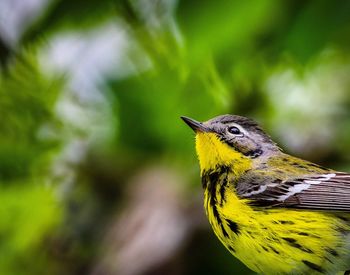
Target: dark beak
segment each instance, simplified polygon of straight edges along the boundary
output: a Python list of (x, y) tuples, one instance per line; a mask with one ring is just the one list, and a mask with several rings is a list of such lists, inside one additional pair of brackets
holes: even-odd
[(196, 132), (206, 132), (207, 130), (207, 129), (202, 123), (187, 117), (183, 116), (181, 116), (181, 119), (190, 127)]

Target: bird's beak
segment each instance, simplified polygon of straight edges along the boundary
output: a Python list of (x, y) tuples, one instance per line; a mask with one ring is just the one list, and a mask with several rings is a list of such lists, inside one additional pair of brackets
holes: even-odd
[(204, 126), (203, 123), (197, 121), (188, 117), (182, 116), (181, 115), (181, 118), (193, 131), (198, 132), (206, 132), (208, 131), (207, 127)]

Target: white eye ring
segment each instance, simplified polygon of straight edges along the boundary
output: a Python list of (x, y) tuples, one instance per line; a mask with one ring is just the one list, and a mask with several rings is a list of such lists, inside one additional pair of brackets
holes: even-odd
[(227, 128), (227, 131), (231, 134), (237, 136), (242, 136), (244, 135), (240, 129), (238, 127), (234, 126), (231, 126)]

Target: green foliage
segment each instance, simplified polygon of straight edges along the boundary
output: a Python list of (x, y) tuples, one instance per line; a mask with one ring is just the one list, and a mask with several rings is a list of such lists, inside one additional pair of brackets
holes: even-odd
[(0, 234), (1, 238), (0, 251), (1, 258), (0, 261), (0, 274), (46, 274), (47, 270), (43, 269), (43, 265), (47, 265), (46, 251), (42, 246), (45, 236), (57, 226), (61, 219), (62, 213), (51, 189), (32, 183), (22, 184), (18, 183), (6, 187), (2, 185), (0, 188), (0, 196), (1, 206), (0, 213), (1, 217), (0, 222)]
[[(181, 1), (179, 7), (177, 14), (182, 29), (186, 37), (186, 44), (189, 53), (188, 58), (196, 62), (200, 62), (212, 54), (218, 55), (223, 51), (229, 51), (232, 58), (240, 58), (242, 52), (252, 47), (252, 40), (268, 30), (273, 26), (277, 14), (281, 3), (278, 1), (270, 0), (268, 1), (261, 1), (254, 3), (247, 1), (225, 1), (221, 2), (205, 1)], [(196, 16), (192, 17), (195, 9)]]
[(42, 127), (53, 127), (55, 120), (54, 116), (55, 111), (54, 106), (61, 86), (60, 81), (47, 78), (42, 72), (33, 53), (25, 50), (22, 55), (14, 60), (0, 75), (0, 122), (2, 126), (0, 132), (0, 199), (1, 203), (0, 214), (0, 235), (2, 239), (0, 246), (0, 274), (44, 274), (42, 267), (47, 265), (48, 260), (45, 251), (42, 247), (44, 239), (57, 225), (61, 219), (62, 214), (51, 188), (44, 187), (43, 182), (45, 177), (43, 173), (49, 165), (48, 156), (53, 149), (57, 147), (59, 140), (52, 140), (39, 133)]
[(34, 54), (25, 51), (22, 56), (13, 61), (9, 66), (0, 76), (0, 123), (2, 126), (0, 132), (0, 179), (4, 181), (21, 178), (29, 175), (32, 166), (34, 162), (39, 160), (41, 156), (47, 152), (55, 143), (51, 140), (47, 139), (39, 133), (40, 129), (46, 125), (48, 127), (53, 126), (54, 118), (54, 106), (58, 93), (61, 88), (61, 84), (58, 80), (48, 79), (40, 70)]
[(36, 41), (42, 39), (42, 34), (45, 33), (45, 38), (50, 35), (54, 35), (56, 32), (63, 31), (70, 31), (76, 29), (83, 31), (90, 28), (115, 15), (114, 2), (113, 0), (102, 0), (104, 1), (92, 0), (87, 1), (81, 0), (72, 1), (66, 0), (52, 0), (42, 15), (28, 28), (22, 37), (21, 42), (25, 45), (31, 44)]

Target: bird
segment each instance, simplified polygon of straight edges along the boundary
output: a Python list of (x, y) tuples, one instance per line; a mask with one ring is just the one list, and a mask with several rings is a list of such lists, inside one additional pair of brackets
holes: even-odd
[(182, 116), (182, 120), (195, 132), (195, 143), (200, 169), (201, 182), (204, 190), (204, 208), (210, 224), (214, 232), (223, 245), (237, 258), (252, 270), (260, 274), (350, 274), (350, 174), (333, 170), (285, 153), (254, 120), (239, 115), (221, 115), (204, 122), (199, 122), (191, 118)]

